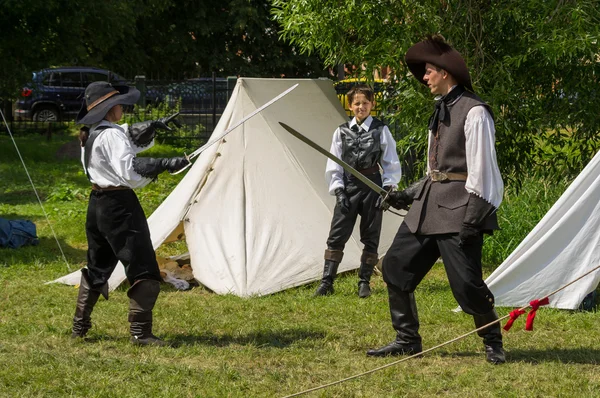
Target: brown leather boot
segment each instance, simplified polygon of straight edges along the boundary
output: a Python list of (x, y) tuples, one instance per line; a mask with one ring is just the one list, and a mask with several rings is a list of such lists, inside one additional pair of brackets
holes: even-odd
[(153, 335), (152, 330), (152, 311), (160, 291), (160, 282), (156, 280), (144, 279), (135, 282), (128, 291), (128, 295), (130, 299), (130, 305), (129, 316), (131, 340), (132, 344), (141, 345), (169, 346), (168, 343)]
[(98, 287), (92, 287), (88, 274), (88, 270), (85, 268), (81, 270), (81, 278), (77, 300), (75, 314), (73, 319), (72, 338), (84, 338), (92, 325), (91, 316), (93, 309), (101, 294), (108, 300), (108, 282)]

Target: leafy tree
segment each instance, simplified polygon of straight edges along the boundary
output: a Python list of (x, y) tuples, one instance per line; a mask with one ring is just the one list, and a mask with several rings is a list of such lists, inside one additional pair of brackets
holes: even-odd
[[(485, 0), (423, 0), (419, 1), (369, 0), (361, 1), (308, 0), (298, 1), (274, 0), (273, 14), (282, 27), (281, 36), (305, 52), (321, 54), (329, 67), (342, 62), (363, 66), (355, 71), (368, 77), (378, 68), (389, 65), (394, 72), (391, 82), (394, 94), (387, 99), (386, 107), (394, 111), (386, 116), (395, 121), (400, 133), (399, 147), (401, 155), (412, 155), (416, 159), (425, 159), (426, 137), (424, 130), (433, 105), (427, 89), (411, 77), (402, 59), (407, 49), (428, 34), (440, 33), (463, 54), (470, 69), (476, 92), (491, 104), (496, 117), (497, 145), (500, 165), (505, 176), (518, 182), (523, 173), (540, 164), (539, 170), (552, 172), (558, 169), (578, 171), (600, 147), (598, 137), (600, 114), (597, 110), (600, 86), (600, 8), (594, 0), (502, 0), (493, 2)], [(568, 146), (568, 151), (556, 150)], [(423, 171), (423, 163), (417, 165)]]
[(65, 0), (0, 0), (0, 37), (0, 97), (14, 96), (25, 82), (30, 81), (32, 72), (49, 66), (68, 64), (103, 66), (101, 54), (105, 52), (116, 42), (123, 41), (131, 29), (124, 21), (137, 19), (137, 6), (143, 0), (115, 0), (84, 2)]
[(136, 22), (135, 27), (137, 33), (132, 43), (119, 43), (119, 51), (126, 54), (123, 58), (111, 61), (116, 68), (127, 74), (130, 66), (136, 71), (143, 70), (148, 75), (155, 77), (206, 76), (215, 71), (220, 75), (238, 75), (260, 77), (292, 77), (297, 76), (306, 77), (327, 75), (320, 57), (299, 54), (293, 46), (279, 39), (278, 26), (272, 19), (270, 13), (271, 6), (268, 0), (205, 0), (201, 4), (194, 0), (174, 0), (154, 12), (149, 10)]
[(309, 77), (328, 75), (319, 57), (300, 54), (295, 48), (279, 39), (278, 26), (272, 19), (270, 13), (271, 6), (268, 0), (206, 0), (202, 2), (191, 0), (112, 0), (83, 2), (68, 0), (0, 0), (0, 34), (3, 39), (0, 43), (0, 97), (14, 97), (23, 85), (30, 80), (32, 72), (49, 66), (76, 65), (104, 67), (129, 77), (144, 73), (152, 77), (178, 78), (207, 75), (214, 71), (221, 75)]

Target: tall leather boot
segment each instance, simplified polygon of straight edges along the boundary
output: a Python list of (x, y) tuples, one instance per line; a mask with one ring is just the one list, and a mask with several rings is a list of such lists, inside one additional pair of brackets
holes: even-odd
[(339, 264), (340, 263), (335, 261), (329, 260), (325, 260), (324, 267), (323, 275), (321, 283), (314, 294), (314, 296), (324, 296), (329, 295), (334, 293), (333, 283), (336, 277)]
[(131, 343), (139, 345), (148, 345), (165, 346), (169, 344), (165, 342), (152, 334), (152, 311), (160, 291), (160, 282), (156, 280), (143, 279), (135, 282), (128, 291), (128, 295), (130, 299), (130, 307), (128, 319), (130, 323)]
[[(505, 355), (503, 348), (501, 329), (500, 321), (488, 327), (477, 332), (479, 336), (483, 338), (487, 361), (493, 364), (502, 364), (506, 362)], [(493, 310), (483, 315), (473, 315), (475, 326), (478, 328), (482, 327), (498, 319), (498, 316), (495, 310)]]
[(81, 279), (78, 294), (75, 314), (73, 319), (72, 338), (84, 338), (91, 326), (91, 313), (101, 294), (108, 300), (108, 283), (98, 287), (92, 287), (88, 274), (88, 270), (85, 268), (81, 270)]
[(410, 293), (401, 291), (396, 287), (388, 285), (389, 302), (392, 324), (397, 333), (396, 340), (385, 346), (378, 349), (372, 349), (366, 352), (368, 356), (372, 356), (381, 357), (393, 355), (413, 355), (422, 351), (422, 341), (418, 332), (419, 324), (416, 302), (414, 297), (414, 293)]
[(365, 298), (371, 296), (371, 291), (369, 283), (374, 270), (375, 265), (377, 264), (378, 258), (378, 254), (363, 251), (361, 258), (361, 262), (358, 274), (359, 278), (358, 287), (358, 296), (361, 298)]

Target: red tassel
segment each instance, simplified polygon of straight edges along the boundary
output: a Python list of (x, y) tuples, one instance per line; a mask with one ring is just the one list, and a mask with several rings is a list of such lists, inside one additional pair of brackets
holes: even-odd
[(531, 301), (529, 305), (532, 307), (531, 311), (529, 312), (527, 317), (525, 330), (529, 331), (533, 331), (533, 327), (534, 321), (536, 314), (537, 309), (541, 306), (550, 304), (549, 303), (549, 299), (550, 298), (546, 297), (541, 300), (535, 300)]
[(518, 317), (526, 312), (525, 310), (521, 309), (515, 309), (510, 313), (510, 317), (503, 328), (505, 331), (509, 331), (512, 326), (514, 322)]

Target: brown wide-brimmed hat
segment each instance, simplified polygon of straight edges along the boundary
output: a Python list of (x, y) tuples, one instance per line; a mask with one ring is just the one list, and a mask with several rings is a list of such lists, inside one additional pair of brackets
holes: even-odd
[(91, 125), (101, 121), (112, 107), (119, 104), (124, 105), (132, 105), (136, 104), (140, 96), (140, 92), (135, 88), (127, 86), (114, 86), (107, 82), (101, 81), (89, 83), (85, 91), (85, 99), (75, 121), (80, 124)]
[(425, 72), (425, 64), (429, 63), (445, 70), (456, 79), (458, 83), (462, 85), (467, 89), (474, 92), (469, 71), (463, 58), (460, 53), (445, 42), (442, 38), (436, 37), (431, 37), (413, 45), (407, 52), (405, 56), (405, 61), (413, 75), (422, 83), (428, 85), (423, 79)]

